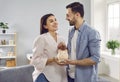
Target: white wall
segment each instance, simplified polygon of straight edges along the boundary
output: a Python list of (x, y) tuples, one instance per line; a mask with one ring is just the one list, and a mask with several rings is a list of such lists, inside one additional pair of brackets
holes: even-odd
[(69, 27), (69, 25), (67, 21), (65, 20), (66, 12), (66, 5), (70, 3), (75, 1), (79, 1), (83, 3), (85, 7), (85, 18), (88, 23), (90, 23), (90, 0), (0, 0), (0, 21), (7, 22), (9, 24), (10, 28), (10, 30), (15, 31), (17, 31), (17, 65), (21, 65), (29, 63), (28, 62), (26, 58), (26, 54), (30, 52), (32, 52), (33, 41), (38, 34), (39, 36), (39, 27), (40, 17), (47, 13), (51, 13), (55, 14), (56, 17), (58, 21), (59, 25), (59, 32), (63, 37), (64, 35), (66, 42), (67, 40), (67, 35)]
[(101, 51), (105, 49), (105, 44), (106, 40), (105, 42), (106, 34), (106, 29), (107, 31), (106, 26), (106, 0), (91, 0), (91, 25), (100, 32), (101, 38), (102, 39), (101, 44)]

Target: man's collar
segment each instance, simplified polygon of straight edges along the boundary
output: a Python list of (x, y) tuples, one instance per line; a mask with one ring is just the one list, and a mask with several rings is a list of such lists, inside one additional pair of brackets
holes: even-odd
[[(84, 20), (82, 25), (79, 27), (78, 31), (81, 32), (83, 31), (84, 25), (86, 25), (86, 24), (85, 20)], [(75, 28), (74, 26), (74, 30), (77, 30)]]

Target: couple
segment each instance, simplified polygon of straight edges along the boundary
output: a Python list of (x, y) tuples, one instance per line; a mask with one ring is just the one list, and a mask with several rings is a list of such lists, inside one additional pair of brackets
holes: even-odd
[[(41, 19), (40, 34), (35, 40), (33, 50), (33, 57), (31, 61), (31, 64), (34, 65), (35, 69), (35, 70), (33, 73), (33, 78), (35, 82), (97, 82), (97, 67), (100, 57), (100, 41), (101, 41), (99, 33), (88, 25), (84, 20), (83, 18), (84, 16), (84, 9), (82, 4), (78, 2), (74, 2), (66, 6), (67, 14), (66, 13), (66, 18), (71, 26), (75, 26), (69, 31), (68, 43), (67, 47), (69, 56), (69, 59), (67, 59), (63, 62), (61, 63), (55, 58), (57, 54), (57, 47), (60, 42), (64, 42), (64, 39), (57, 34), (56, 32), (58, 29), (58, 24), (56, 19), (54, 15), (52, 14), (48, 14), (44, 15)], [(67, 66), (67, 70), (66, 72), (66, 68)]]

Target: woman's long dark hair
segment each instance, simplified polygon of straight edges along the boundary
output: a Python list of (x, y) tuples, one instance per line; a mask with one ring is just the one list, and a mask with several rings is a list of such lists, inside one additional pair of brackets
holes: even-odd
[(44, 27), (44, 25), (46, 25), (48, 17), (53, 16), (54, 16), (54, 15), (50, 13), (51, 14), (47, 14), (41, 17), (40, 24), (40, 34), (47, 33), (48, 31), (49, 30)]

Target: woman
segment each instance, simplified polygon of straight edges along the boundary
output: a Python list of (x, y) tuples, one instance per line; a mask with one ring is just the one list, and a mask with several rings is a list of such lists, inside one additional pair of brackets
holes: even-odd
[(58, 29), (58, 24), (56, 19), (54, 15), (52, 14), (48, 14), (44, 15), (41, 19), (40, 31), (40, 35), (35, 39), (33, 50), (33, 56), (31, 62), (32, 66), (33, 64), (35, 68), (35, 71), (33, 73), (33, 78), (35, 82), (67, 82), (67, 80), (65, 66), (63, 66), (59, 63), (55, 57), (56, 57), (57, 53), (57, 47), (59, 43), (64, 41), (56, 32)]

